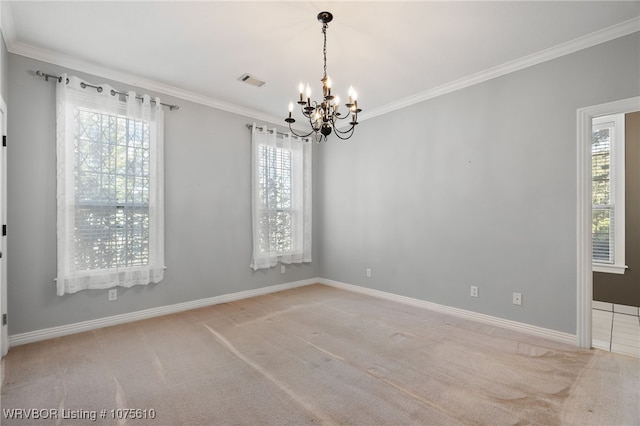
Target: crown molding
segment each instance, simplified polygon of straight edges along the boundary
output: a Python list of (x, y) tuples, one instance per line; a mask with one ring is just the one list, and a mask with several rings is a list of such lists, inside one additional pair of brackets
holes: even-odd
[(538, 52), (468, 76), (399, 100), (362, 114), (360, 122), (434, 98), (508, 74), (585, 49), (618, 38), (640, 31), (640, 17), (636, 17), (629, 20)]
[(8, 52), (93, 75), (125, 84), (131, 85), (199, 104), (251, 118), (276, 124), (280, 124), (282, 118), (256, 110), (220, 100), (190, 91), (124, 72), (116, 70), (44, 49), (20, 42), (7, 43)]
[[(145, 89), (258, 120), (281, 125), (282, 118), (260, 111), (223, 101), (180, 88), (102, 66), (16, 41), (15, 30), (10, 6), (7, 1), (0, 0), (1, 29), (9, 52), (34, 59), (83, 72)], [(363, 113), (360, 122), (471, 86), (554, 59), (640, 31), (640, 16), (532, 54), (413, 95)]]

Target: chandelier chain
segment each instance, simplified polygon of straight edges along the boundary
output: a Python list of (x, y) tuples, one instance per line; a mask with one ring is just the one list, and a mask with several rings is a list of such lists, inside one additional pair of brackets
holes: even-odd
[(324, 78), (328, 77), (327, 76), (327, 39), (326, 32), (328, 25), (327, 23), (323, 23), (322, 30), (324, 38), (323, 52), (324, 64)]

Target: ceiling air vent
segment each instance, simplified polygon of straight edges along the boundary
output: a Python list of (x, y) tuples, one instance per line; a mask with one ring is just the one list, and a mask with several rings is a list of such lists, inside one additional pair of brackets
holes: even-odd
[(246, 73), (244, 74), (238, 78), (238, 80), (251, 85), (258, 87), (262, 87), (266, 82), (259, 79), (249, 74)]

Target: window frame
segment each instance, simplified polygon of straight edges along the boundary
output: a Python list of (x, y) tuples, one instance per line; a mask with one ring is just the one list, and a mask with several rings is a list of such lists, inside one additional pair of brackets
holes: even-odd
[[(610, 136), (609, 161), (610, 175), (609, 179), (610, 191), (609, 204), (604, 206), (609, 206), (613, 211), (613, 221), (614, 225), (613, 232), (613, 262), (602, 262), (594, 259), (592, 249), (592, 270), (596, 272), (624, 274), (627, 268), (625, 261), (625, 139), (625, 118), (623, 113), (592, 118), (592, 136), (594, 131), (605, 128), (612, 128), (614, 133)], [(592, 211), (594, 210), (593, 199), (593, 182), (592, 185)], [(593, 213), (591, 221), (593, 227)], [(593, 180), (593, 169), (591, 172)]]

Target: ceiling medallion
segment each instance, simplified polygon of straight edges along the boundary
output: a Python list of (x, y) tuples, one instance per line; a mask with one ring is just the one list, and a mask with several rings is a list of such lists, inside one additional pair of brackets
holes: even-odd
[[(324, 63), (324, 74), (321, 80), (322, 84), (323, 96), (320, 102), (311, 99), (311, 90), (309, 84), (305, 86), (300, 82), (299, 89), (299, 98), (297, 102), (303, 115), (308, 121), (312, 131), (306, 134), (297, 134), (290, 126), (296, 121), (292, 116), (294, 105), (289, 103), (289, 115), (285, 120), (288, 124), (291, 132), (300, 137), (307, 137), (313, 134), (317, 142), (324, 140), (333, 132), (339, 138), (344, 140), (348, 139), (353, 135), (355, 127), (358, 123), (358, 113), (362, 111), (358, 107), (356, 91), (351, 86), (348, 92), (348, 101), (345, 105), (347, 112), (339, 113), (340, 103), (339, 96), (334, 96), (331, 91), (332, 82), (327, 73), (327, 38), (326, 34), (328, 23), (332, 21), (333, 15), (327, 11), (318, 13), (317, 20), (322, 23), (322, 31), (324, 39), (323, 51)], [(348, 119), (352, 120), (348, 122), (349, 127), (345, 128), (347, 124), (342, 121)], [(338, 126), (343, 127), (341, 131)]]

